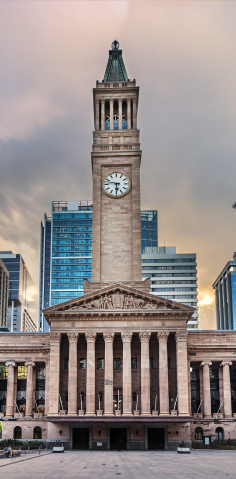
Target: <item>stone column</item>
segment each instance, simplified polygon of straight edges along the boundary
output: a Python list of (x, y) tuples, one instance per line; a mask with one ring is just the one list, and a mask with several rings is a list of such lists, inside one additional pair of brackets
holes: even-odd
[(208, 418), (212, 417), (211, 412), (211, 398), (210, 387), (210, 383), (209, 366), (212, 365), (212, 362), (203, 362), (202, 361), (201, 366), (203, 366), (203, 404), (204, 418)]
[(104, 415), (114, 415), (113, 408), (113, 342), (115, 334), (113, 333), (103, 333), (105, 344), (105, 370), (104, 393), (105, 397), (104, 404)]
[(99, 101), (96, 101), (95, 104), (95, 129), (96, 131), (99, 130)]
[(132, 387), (131, 364), (131, 342), (133, 333), (126, 331), (121, 333), (121, 337), (123, 342), (123, 415), (132, 415)]
[(133, 129), (137, 129), (137, 100), (135, 99), (133, 99)]
[(122, 130), (122, 99), (119, 99), (119, 130)]
[(60, 374), (60, 333), (56, 332), (51, 332), (50, 335), (50, 376), (49, 399), (49, 409), (48, 416), (58, 416), (59, 406), (59, 396)]
[(130, 130), (131, 128), (131, 99), (127, 99), (127, 129)]
[(150, 415), (150, 371), (149, 348), (149, 342), (151, 334), (150, 332), (145, 331), (139, 333), (139, 337), (141, 342), (141, 415)]
[(16, 365), (15, 361), (11, 360), (13, 361), (7, 361), (5, 364), (8, 368), (7, 391), (6, 410), (6, 416), (8, 417), (12, 417), (14, 413), (14, 405), (15, 407), (14, 400), (14, 369)]
[(105, 130), (105, 100), (101, 100), (101, 130)]
[(87, 355), (86, 376), (86, 415), (95, 415), (95, 343), (97, 334), (92, 332), (84, 333), (87, 341)]
[(232, 416), (231, 392), (230, 375), (230, 370), (229, 366), (232, 365), (232, 361), (223, 361), (220, 366), (223, 366), (223, 384), (224, 410), (224, 414), (225, 418), (231, 418)]
[(49, 409), (49, 397), (50, 379), (50, 361), (48, 357), (45, 362), (45, 402), (44, 411), (44, 415), (47, 416)]
[(75, 332), (69, 332), (67, 334), (69, 342), (69, 349), (68, 382), (68, 415), (74, 416), (78, 414), (78, 409), (77, 386), (77, 345), (79, 334)]
[(114, 117), (113, 110), (113, 99), (110, 99), (110, 130), (113, 130), (113, 115)]
[(169, 332), (167, 331), (159, 331), (157, 335), (159, 342), (159, 390), (160, 402), (159, 400), (160, 408), (160, 416), (164, 416), (169, 415), (169, 394), (168, 371), (168, 364), (167, 343)]
[(177, 331), (175, 335), (176, 343), (177, 368), (177, 382), (178, 404), (178, 414), (181, 416), (189, 416), (190, 412), (189, 411), (188, 386), (188, 370), (187, 347), (187, 338), (188, 334), (187, 331)]
[(35, 367), (35, 363), (31, 361), (26, 361), (24, 366), (27, 366), (27, 374), (26, 393), (26, 411), (25, 416), (28, 417), (32, 417), (33, 411), (32, 412), (33, 406), (33, 402), (35, 398), (34, 396), (33, 381), (33, 367)]

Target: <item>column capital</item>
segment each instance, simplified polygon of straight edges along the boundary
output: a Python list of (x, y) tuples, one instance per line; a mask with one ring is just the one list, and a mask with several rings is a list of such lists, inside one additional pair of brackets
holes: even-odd
[(97, 335), (97, 333), (93, 332), (87, 332), (86, 334), (85, 332), (85, 337), (87, 341), (87, 342), (91, 342), (95, 343)]
[(144, 331), (139, 333), (139, 337), (142, 343), (143, 342), (149, 342), (151, 335), (151, 333), (147, 331)]
[(27, 361), (23, 364), (26, 366), (30, 366), (35, 367), (36, 366), (35, 362), (31, 361)]
[(160, 342), (167, 342), (169, 334), (169, 332), (167, 331), (160, 331), (157, 333), (157, 337), (159, 341)]
[(113, 98), (109, 98), (109, 100), (110, 104), (114, 104), (114, 99)]
[(121, 337), (123, 342), (131, 342), (133, 334), (133, 332), (125, 331), (121, 333)]
[(222, 361), (223, 362), (219, 365), (224, 367), (225, 366), (231, 366), (232, 365), (232, 361)]
[(107, 333), (103, 333), (103, 337), (106, 343), (107, 342), (113, 342), (115, 335), (115, 333), (111, 333), (109, 332)]
[(6, 362), (5, 365), (6, 367), (11, 366), (16, 367), (17, 365), (14, 360), (10, 360)]
[(210, 361), (204, 361), (203, 363), (202, 361), (200, 365), (203, 366), (208, 365), (206, 366), (211, 366), (212, 364), (212, 362)]
[(60, 340), (60, 333), (58, 332), (50, 332), (49, 338), (50, 336), (50, 342), (55, 341), (55, 342)]
[(186, 331), (177, 331), (175, 334), (175, 336), (176, 342), (181, 341), (187, 341), (188, 332)]
[(75, 332), (71, 332), (67, 333), (67, 335), (70, 343), (71, 342), (75, 342), (77, 343), (79, 337), (79, 333)]
[(101, 99), (101, 104), (105, 104), (105, 99)]

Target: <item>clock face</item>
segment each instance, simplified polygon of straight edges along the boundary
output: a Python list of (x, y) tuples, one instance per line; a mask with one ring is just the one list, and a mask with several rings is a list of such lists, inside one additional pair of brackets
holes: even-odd
[(124, 174), (120, 172), (113, 172), (108, 175), (107, 175), (103, 181), (103, 188), (106, 194), (115, 198), (117, 198), (123, 196), (129, 192), (131, 185), (131, 183), (128, 177)]

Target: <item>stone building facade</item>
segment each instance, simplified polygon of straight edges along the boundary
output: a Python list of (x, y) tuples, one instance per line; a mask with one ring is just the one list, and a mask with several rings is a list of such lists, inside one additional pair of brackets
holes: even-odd
[(220, 435), (235, 438), (236, 386), (235, 364), (236, 334), (232, 332), (187, 332), (187, 324), (194, 311), (192, 307), (150, 294), (150, 278), (142, 282), (141, 269), (140, 199), (139, 171), (141, 158), (137, 120), (138, 88), (135, 81), (129, 82), (119, 45), (114, 41), (103, 82), (97, 82), (94, 95), (95, 126), (92, 156), (93, 184), (93, 250), (92, 281), (84, 280), (85, 295), (47, 308), (43, 312), (50, 327), (50, 333), (36, 333), (18, 334), (4, 333), (0, 335), (0, 361), (7, 365), (0, 381), (1, 412), (3, 423), (3, 438), (41, 439), (51, 443), (60, 440), (69, 448), (89, 449), (174, 449), (183, 440), (189, 443), (193, 439), (209, 441)]

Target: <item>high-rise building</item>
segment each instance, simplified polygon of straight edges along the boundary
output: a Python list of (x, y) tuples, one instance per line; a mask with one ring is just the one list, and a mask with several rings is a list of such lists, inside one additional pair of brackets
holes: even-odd
[(40, 319), (40, 329), (46, 332), (49, 330), (48, 324), (44, 318), (41, 310), (51, 305), (66, 301), (84, 294), (83, 283), (83, 277), (91, 281), (92, 257), (92, 201), (53, 201), (51, 218), (44, 216), (44, 224), (41, 223), (40, 267), (39, 315)]
[(141, 210), (141, 250), (143, 254), (144, 252), (146, 247), (157, 247), (158, 245), (158, 214), (157, 210)]
[[(40, 329), (45, 332), (49, 331), (48, 324), (43, 316), (42, 309), (46, 308), (52, 305), (84, 294), (83, 283), (83, 278), (91, 280), (92, 262), (92, 201), (52, 201), (52, 217), (44, 216), (44, 223), (41, 222), (40, 261), (39, 296), (39, 307)], [(143, 249), (147, 246), (157, 246), (157, 233), (158, 229), (157, 218), (157, 210), (141, 210), (141, 240)]]
[(170, 247), (146, 248), (145, 251), (142, 255), (142, 275), (143, 279), (150, 278), (150, 292), (155, 295), (181, 303), (190, 306), (195, 307), (195, 311), (188, 323), (188, 329), (198, 328), (198, 314), (197, 269), (196, 254), (176, 254), (176, 247)]
[(7, 327), (8, 309), (8, 298), (9, 278), (9, 272), (8, 270), (1, 259), (0, 260), (0, 326), (1, 328), (6, 327)]
[(0, 257), (9, 272), (9, 283), (8, 306), (8, 328), (12, 331), (19, 332), (36, 331), (38, 328), (38, 292), (22, 257), (20, 254), (13, 254), (12, 251), (0, 251)]
[(229, 261), (219, 275), (213, 284), (213, 288), (215, 289), (215, 297), (216, 313), (217, 329), (222, 330), (236, 330), (236, 253), (233, 254), (233, 260)]

